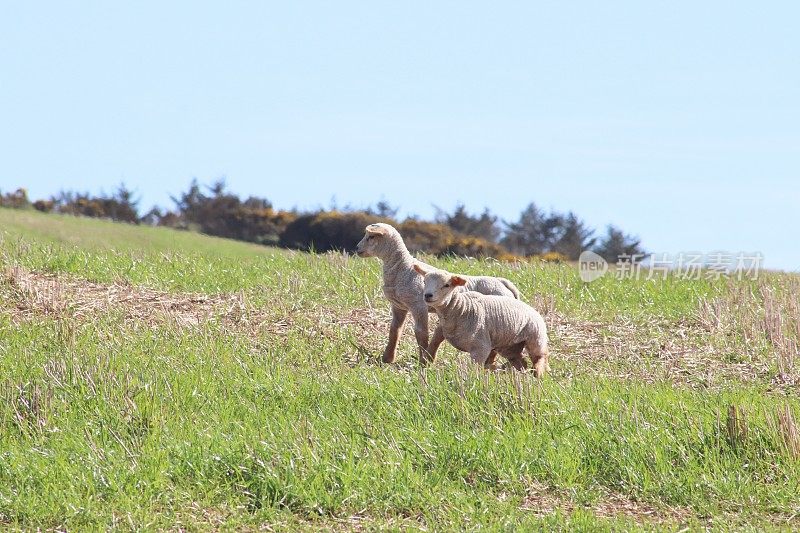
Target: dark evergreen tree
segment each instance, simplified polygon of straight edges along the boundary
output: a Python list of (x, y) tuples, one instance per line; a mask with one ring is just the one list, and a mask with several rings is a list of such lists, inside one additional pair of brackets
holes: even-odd
[(447, 226), (457, 233), (481, 238), (491, 242), (496, 242), (499, 237), (501, 232), (498, 222), (498, 218), (490, 213), (491, 212), (487, 209), (479, 216), (469, 214), (464, 205), (459, 203), (452, 214), (446, 212), (438, 208), (437, 211), (436, 221)]
[(552, 246), (551, 251), (559, 253), (572, 260), (577, 260), (582, 252), (594, 246), (597, 241), (593, 236), (595, 231), (590, 228), (573, 212), (569, 212), (566, 216), (562, 217), (558, 235)]
[(641, 242), (639, 238), (625, 233), (621, 230), (612, 225), (608, 225), (606, 234), (594, 251), (608, 261), (615, 263), (623, 256), (628, 256), (632, 257), (638, 255), (637, 261), (643, 259), (648, 255), (641, 246)]
[(551, 250), (558, 238), (560, 229), (562, 225), (562, 217), (555, 213), (547, 214), (538, 208), (534, 203), (530, 203), (521, 214), (517, 222), (513, 223), (506, 223), (507, 228), (502, 243), (510, 252), (520, 255), (530, 255), (541, 254)]

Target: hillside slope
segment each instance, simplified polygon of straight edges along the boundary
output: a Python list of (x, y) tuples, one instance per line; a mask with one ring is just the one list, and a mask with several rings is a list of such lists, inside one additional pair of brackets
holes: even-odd
[(396, 365), (379, 363), (389, 319), (377, 261), (334, 254), (315, 255), (256, 246), (184, 232), (0, 209), (0, 526), (18, 528), (271, 529), (547, 529), (620, 530), (718, 527), (756, 530), (800, 527), (800, 454), (797, 349), (800, 333), (797, 276), (770, 274), (756, 281), (615, 280), (611, 276), (584, 286), (572, 266), (430, 259), (452, 271), (496, 273), (510, 278), (546, 317), (552, 341), (552, 374), (540, 381), (527, 374), (476, 370), (465, 356), (447, 346), (432, 369), (417, 366), (412, 333), (405, 331)]

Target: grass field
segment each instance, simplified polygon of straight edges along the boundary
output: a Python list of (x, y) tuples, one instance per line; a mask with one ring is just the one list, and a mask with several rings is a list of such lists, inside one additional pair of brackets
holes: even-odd
[(503, 274), (544, 314), (550, 328), (552, 373), (539, 382), (527, 373), (484, 373), (448, 345), (432, 368), (418, 368), (411, 331), (403, 336), (397, 364), (379, 363), (388, 328), (388, 306), (381, 293), (379, 261), (332, 254), (317, 255), (260, 247), (173, 230), (0, 209), (0, 526), (4, 529), (83, 529), (452, 530), (673, 530), (706, 528), (761, 531), (800, 528), (800, 478), (799, 391), (800, 277), (788, 274), (763, 274), (758, 281), (615, 280), (610, 276), (585, 286), (570, 265), (517, 264), (428, 258), (433, 263), (456, 272)]

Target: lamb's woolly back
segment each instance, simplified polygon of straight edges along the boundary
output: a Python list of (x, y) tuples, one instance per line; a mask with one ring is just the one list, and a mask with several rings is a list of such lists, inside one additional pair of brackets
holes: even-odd
[(521, 293), (515, 285), (509, 280), (505, 278), (497, 278), (513, 295), (514, 299), (521, 300)]
[[(494, 295), (511, 297), (520, 300), (521, 296), (519, 291), (513, 283), (504, 278), (485, 276), (462, 276), (466, 281), (464, 289), (477, 292), (488, 295)], [(422, 263), (422, 269), (428, 270), (434, 268)]]

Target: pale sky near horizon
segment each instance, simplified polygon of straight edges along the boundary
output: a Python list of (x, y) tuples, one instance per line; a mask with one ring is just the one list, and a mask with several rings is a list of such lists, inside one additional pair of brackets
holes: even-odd
[(800, 271), (800, 249), (796, 235), (800, 198), (800, 4), (793, 2), (741, 3), (720, 2), (403, 2), (268, 3), (262, 2), (0, 2), (0, 191), (26, 186), (35, 199), (63, 190), (110, 191), (122, 181), (139, 192), (143, 206), (165, 205), (194, 178), (205, 184), (224, 176), (234, 193), (267, 197), (280, 208), (328, 206), (333, 198), (341, 205), (366, 206), (384, 198), (406, 213), (432, 217), (435, 205), (450, 210), (460, 201), (475, 213), (487, 208), (511, 220), (530, 202), (562, 211), (572, 210), (601, 232), (608, 222), (640, 236), (649, 252), (762, 251), (767, 267)]

